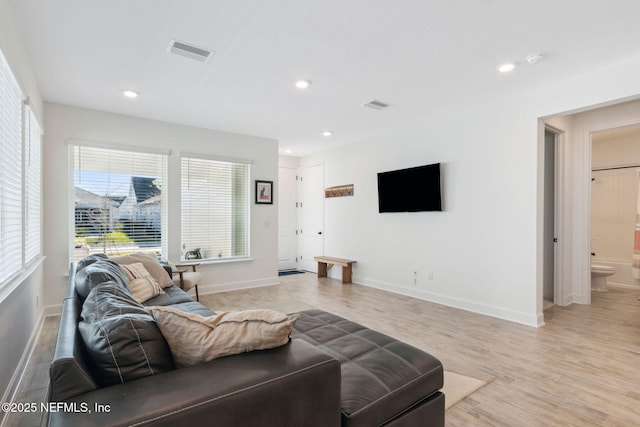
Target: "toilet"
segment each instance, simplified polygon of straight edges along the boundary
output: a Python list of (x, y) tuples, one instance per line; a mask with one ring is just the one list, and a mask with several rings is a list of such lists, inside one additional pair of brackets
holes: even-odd
[(613, 275), (615, 271), (614, 267), (609, 266), (605, 265), (591, 264), (591, 290), (596, 291), (605, 292), (608, 290), (607, 283), (607, 277)]

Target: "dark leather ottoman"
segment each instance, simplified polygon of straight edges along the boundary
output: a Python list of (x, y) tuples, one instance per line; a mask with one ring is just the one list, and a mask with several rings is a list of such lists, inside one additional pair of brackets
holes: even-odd
[(390, 337), (338, 316), (319, 310), (308, 310), (300, 313), (301, 317), (296, 323), (292, 337), (305, 340), (339, 360), (341, 364), (341, 397), (342, 427), (402, 426), (444, 426), (444, 395), (439, 391), (443, 384), (443, 368), (441, 362), (427, 353)]

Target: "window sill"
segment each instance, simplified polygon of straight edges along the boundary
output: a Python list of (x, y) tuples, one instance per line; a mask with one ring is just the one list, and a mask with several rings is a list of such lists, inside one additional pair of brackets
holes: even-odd
[(201, 265), (210, 265), (223, 264), (245, 262), (249, 262), (255, 259), (251, 257), (238, 257), (236, 258), (229, 258), (215, 259), (217, 258), (209, 259), (203, 259), (187, 260), (176, 262), (174, 264), (183, 266), (194, 265), (192, 264)]
[(46, 257), (41, 255), (39, 258), (33, 260), (27, 265), (17, 274), (11, 279), (2, 285), (0, 287), (0, 304), (28, 278), (32, 275), (34, 271), (42, 265)]

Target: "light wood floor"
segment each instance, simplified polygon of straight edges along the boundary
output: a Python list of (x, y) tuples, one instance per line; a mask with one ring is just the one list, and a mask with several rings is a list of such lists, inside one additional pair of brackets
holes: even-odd
[[(306, 273), (281, 277), (282, 285), (248, 290), (205, 295), (200, 298), (203, 303), (218, 311), (262, 307), (321, 308), (393, 336), (431, 353), (443, 362), (445, 369), (492, 382), (446, 411), (446, 426), (582, 426), (640, 426), (640, 291), (611, 287), (608, 293), (593, 293), (591, 306), (575, 305), (564, 307), (553, 306), (545, 311), (546, 325), (540, 328), (528, 327), (354, 284), (343, 285), (338, 281)], [(33, 402), (43, 398), (46, 388), (48, 361), (52, 357), (58, 318), (47, 319), (16, 401)], [(8, 425), (38, 425), (39, 417), (9, 418)]]

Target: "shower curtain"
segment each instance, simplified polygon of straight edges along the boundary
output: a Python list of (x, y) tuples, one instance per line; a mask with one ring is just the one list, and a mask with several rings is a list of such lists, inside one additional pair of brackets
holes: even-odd
[(634, 249), (632, 259), (632, 277), (635, 279), (640, 280), (640, 170), (639, 168), (638, 179), (638, 193), (636, 213), (636, 221), (634, 233)]

